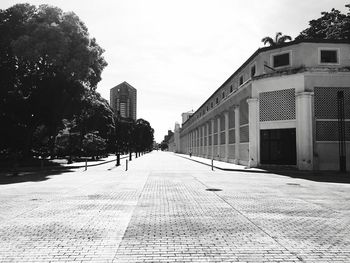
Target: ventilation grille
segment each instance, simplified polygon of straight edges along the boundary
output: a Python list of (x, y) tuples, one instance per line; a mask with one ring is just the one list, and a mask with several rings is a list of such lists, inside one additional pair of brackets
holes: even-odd
[(344, 91), (344, 106), (345, 106), (344, 110), (346, 119), (350, 119), (350, 88), (343, 88), (315, 87), (314, 93), (315, 99), (314, 97), (315, 103), (315, 117), (318, 119), (337, 119), (337, 91)]
[[(316, 124), (316, 141), (337, 141), (339, 140), (338, 135), (338, 122), (336, 121), (317, 121)], [(345, 124), (345, 139), (346, 141), (350, 141), (350, 121), (346, 121)]]
[(248, 118), (249, 110), (247, 100), (247, 98), (246, 98), (242, 100), (241, 99), (239, 108), (240, 110), (240, 125), (248, 124), (249, 119)]
[(295, 89), (285, 89), (287, 90), (282, 90), (267, 92), (260, 93), (260, 101), (259, 99), (260, 107), (260, 121), (270, 121), (287, 120), (291, 120), (295, 119)]
[(249, 127), (248, 125), (246, 126), (240, 127), (240, 142), (249, 142)]
[(345, 122), (345, 140), (350, 142), (350, 88), (324, 87), (315, 87), (314, 92), (314, 102), (316, 122), (316, 141), (339, 141), (338, 120), (337, 91), (344, 91), (344, 107), (345, 119), (347, 119)]

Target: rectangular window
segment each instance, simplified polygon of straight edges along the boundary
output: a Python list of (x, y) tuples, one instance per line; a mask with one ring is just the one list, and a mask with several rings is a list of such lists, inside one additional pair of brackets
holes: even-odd
[(324, 63), (329, 64), (327, 63), (333, 64), (337, 64), (339, 63), (338, 58), (338, 50), (320, 50), (320, 63)]
[(256, 67), (254, 64), (251, 68), (251, 78), (253, 78), (255, 76), (256, 72)]
[(222, 99), (226, 98), (225, 97), (225, 92), (223, 92), (222, 95)]
[(230, 93), (234, 92), (233, 91), (233, 87), (234, 86), (230, 85)]
[(239, 77), (239, 85), (242, 85), (243, 83), (243, 75)]
[(219, 98), (217, 96), (216, 100), (216, 104), (220, 103), (219, 102)]
[(290, 54), (289, 52), (287, 53), (279, 54), (277, 55), (273, 55), (273, 60), (272, 58), (273, 66), (274, 68), (286, 66), (289, 66), (290, 64)]
[(211, 102), (211, 108), (213, 108), (213, 102)]

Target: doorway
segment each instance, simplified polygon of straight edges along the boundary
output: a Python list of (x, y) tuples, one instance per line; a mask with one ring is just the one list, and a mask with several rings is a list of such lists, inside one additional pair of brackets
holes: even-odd
[(261, 148), (260, 154), (261, 164), (267, 164), (290, 165), (296, 165), (296, 128), (290, 129), (278, 129), (260, 130), (260, 136)]

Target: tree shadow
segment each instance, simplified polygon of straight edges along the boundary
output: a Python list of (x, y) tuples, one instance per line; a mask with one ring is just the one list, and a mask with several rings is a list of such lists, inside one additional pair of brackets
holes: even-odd
[(71, 172), (75, 172), (70, 168), (62, 166), (55, 166), (53, 167), (46, 167), (43, 169), (34, 168), (30, 168), (24, 169), (26, 168), (19, 169), (16, 175), (14, 175), (14, 171), (13, 170), (5, 171), (1, 171), (0, 174), (0, 185), (13, 184), (27, 182), (37, 182), (49, 180), (51, 176), (59, 175), (63, 173)]

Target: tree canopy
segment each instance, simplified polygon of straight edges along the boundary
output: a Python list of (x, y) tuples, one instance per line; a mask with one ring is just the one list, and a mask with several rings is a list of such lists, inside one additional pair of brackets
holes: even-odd
[[(54, 139), (62, 125), (62, 120), (72, 118), (76, 113), (77, 105), (82, 102), (81, 98), (90, 91), (94, 93), (98, 83), (101, 79), (102, 70), (107, 64), (102, 55), (104, 51), (97, 43), (95, 39), (90, 37), (87, 28), (77, 15), (71, 12), (64, 12), (59, 8), (46, 5), (42, 5), (38, 7), (28, 4), (17, 4), (5, 10), (0, 10), (0, 97), (0, 120), (2, 124), (0, 129), (1, 145), (1, 153), (7, 153), (13, 150), (29, 153), (33, 143), (33, 134), (46, 136), (53, 150)], [(40, 132), (37, 127), (41, 127)]]
[(350, 3), (345, 5), (349, 10), (347, 14), (344, 14), (337, 10), (333, 8), (330, 12), (322, 12), (320, 18), (311, 20), (309, 23), (309, 27), (301, 32), (296, 38), (296, 40), (303, 39), (331, 39), (348, 40), (350, 43)]

